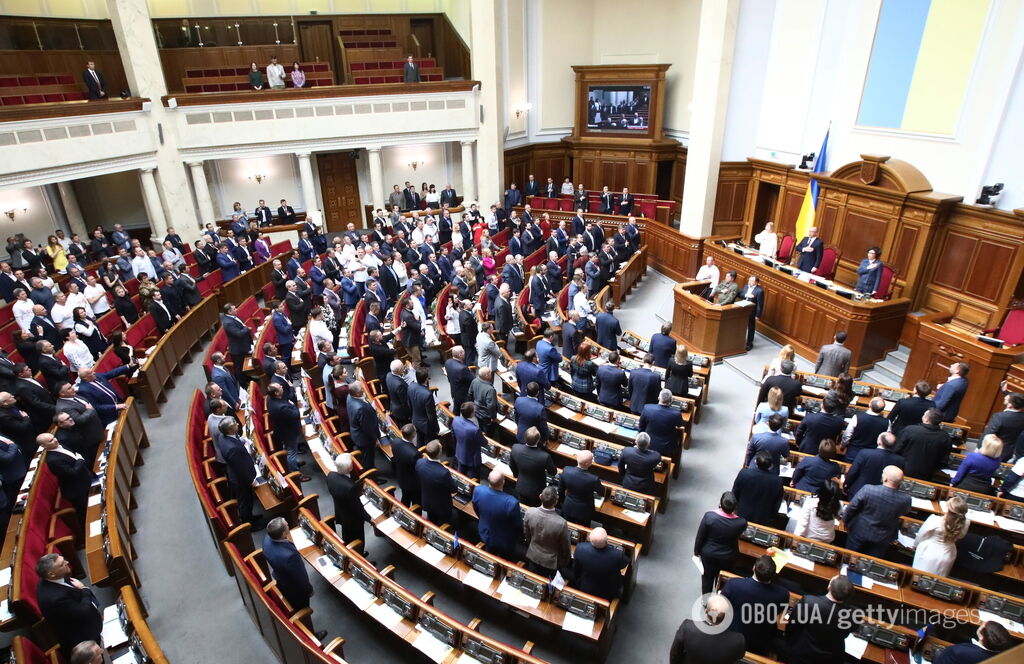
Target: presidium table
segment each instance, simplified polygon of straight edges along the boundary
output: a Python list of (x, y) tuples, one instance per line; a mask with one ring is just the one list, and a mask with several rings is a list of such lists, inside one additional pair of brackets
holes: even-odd
[(727, 270), (736, 270), (741, 293), (749, 276), (756, 275), (765, 291), (765, 306), (756, 328), (766, 336), (782, 344), (792, 344), (798, 354), (813, 361), (817, 357), (820, 347), (832, 342), (836, 331), (845, 330), (848, 336), (845, 346), (852, 351), (851, 374), (857, 375), (882, 359), (888, 352), (897, 348), (903, 325), (910, 306), (910, 299), (894, 298), (886, 301), (857, 298), (851, 289), (763, 257), (749, 248), (730, 243), (705, 241), (704, 256), (713, 256), (724, 278)]

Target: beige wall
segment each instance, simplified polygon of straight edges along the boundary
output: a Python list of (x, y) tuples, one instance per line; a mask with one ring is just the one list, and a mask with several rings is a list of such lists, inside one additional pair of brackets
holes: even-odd
[(531, 56), (539, 55), (540, 86), (538, 98), (529, 100), (540, 117), (539, 132), (572, 130), (573, 121), (575, 76), (570, 66), (578, 64), (591, 64), (593, 20), (592, 2), (588, 0), (559, 0), (555, 2), (543, 2), (539, 0), (531, 0), (530, 11), (538, 15), (530, 24), (532, 28), (527, 37)]
[[(73, 186), (87, 229), (99, 225), (109, 229), (115, 224), (121, 224), (127, 227), (147, 226), (149, 222), (137, 169), (82, 179), (73, 181)], [(180, 205), (183, 210), (192, 206), (191, 201), (181, 201)], [(167, 219), (169, 225), (174, 225), (174, 219)], [(174, 202), (169, 202), (171, 208), (175, 207)]]

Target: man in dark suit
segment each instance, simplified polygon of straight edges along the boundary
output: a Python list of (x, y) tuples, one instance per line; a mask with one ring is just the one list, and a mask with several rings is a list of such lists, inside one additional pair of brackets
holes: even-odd
[(227, 478), (233, 494), (238, 502), (237, 506), (239, 517), (243, 522), (251, 523), (256, 531), (262, 527), (262, 522), (253, 520), (253, 487), (258, 475), (252, 457), (238, 435), (240, 428), (236, 418), (226, 417), (219, 423), (220, 437), (219, 448), (226, 467)]
[(409, 55), (403, 68), (403, 82), (408, 83), (417, 83), (421, 82), (420, 68), (416, 64), (412, 55)]
[(82, 75), (83, 81), (87, 88), (87, 92), (89, 100), (104, 100), (108, 98), (108, 88), (105, 79), (101, 73), (96, 70), (96, 66), (94, 61), (88, 61), (86, 68)]
[(700, 624), (689, 618), (684, 620), (675, 634), (669, 656), (669, 664), (730, 664), (741, 660), (745, 652), (745, 639), (740, 633), (719, 627), (723, 620), (733, 612), (728, 600), (718, 593), (708, 596), (703, 613), (703, 618)]
[(307, 608), (314, 590), (309, 580), (303, 558), (290, 538), (287, 521), (280, 516), (271, 520), (267, 525), (267, 531), (262, 544), (264, 557), (269, 565), (278, 589), (294, 610)]
[(601, 214), (614, 214), (615, 195), (610, 191), (608, 186), (603, 186), (600, 198), (600, 205), (599, 210)]
[(514, 181), (505, 192), (504, 195), (504, 209), (510, 212), (516, 207), (522, 205), (522, 193), (517, 189), (517, 185)]
[(523, 193), (524, 196), (538, 196), (540, 193), (540, 187), (533, 174), (528, 174), (528, 180), (525, 185)]
[(46, 340), (56, 348), (60, 348), (63, 344), (60, 332), (49, 315), (44, 305), (36, 304), (33, 308), (34, 315), (30, 323), (30, 329), (36, 336)]
[(542, 445), (551, 437), (547, 421), (546, 410), (542, 402), (541, 386), (536, 382), (531, 381), (526, 387), (526, 395), (517, 397), (514, 403), (514, 418), (517, 424), (517, 442), (525, 443), (528, 430), (536, 429), (540, 433)]
[(163, 301), (161, 292), (157, 291), (153, 293), (153, 298), (149, 306), (149, 313), (152, 314), (157, 329), (161, 334), (166, 334), (179, 318), (166, 305)]
[(736, 476), (732, 490), (738, 502), (737, 514), (751, 523), (770, 526), (774, 517), (778, 514), (778, 508), (783, 497), (784, 489), (777, 473), (772, 473), (772, 465), (775, 460), (770, 452), (761, 449), (754, 457), (754, 467), (743, 467)]
[(573, 557), (574, 580), (571, 585), (584, 592), (610, 601), (620, 596), (623, 582), (622, 570), (628, 565), (629, 560), (623, 551), (608, 545), (607, 533), (604, 528), (598, 527), (591, 531), (586, 542), (581, 542), (576, 546)]
[(789, 591), (784, 587), (776, 582), (777, 573), (774, 561), (770, 555), (762, 555), (755, 562), (752, 576), (730, 579), (721, 592), (731, 603), (736, 615), (729, 629), (744, 634), (747, 651), (766, 655), (780, 635), (776, 626), (778, 619), (788, 607)]
[(638, 415), (642, 414), (645, 405), (656, 403), (662, 387), (661, 377), (653, 371), (654, 363), (654, 357), (652, 353), (646, 353), (643, 360), (645, 365), (638, 369), (633, 369), (630, 373), (628, 384), (630, 399), (630, 411), (634, 414)]
[(294, 335), (294, 329), (291, 321), (287, 314), (287, 305), (285, 301), (281, 300), (274, 309), (271, 320), (277, 339), (277, 345), (278, 353), (284, 362), (290, 363), (295, 340)]
[(409, 397), (409, 386), (404, 377), (407, 370), (406, 365), (400, 360), (392, 360), (390, 369), (385, 377), (384, 383), (388, 396), (388, 409), (399, 428), (411, 422), (412, 416)]
[(445, 372), (450, 385), (453, 409), (459, 409), (468, 399), (469, 387), (475, 377), (465, 361), (465, 349), (461, 346), (457, 346), (452, 349), (451, 356), (445, 363)]
[(521, 266), (519, 265), (515, 256), (510, 253), (506, 258), (506, 263), (502, 271), (502, 285), (508, 285), (511, 294), (517, 294), (524, 288), (524, 277)]
[(650, 436), (644, 432), (636, 435), (634, 446), (625, 448), (620, 454), (618, 468), (622, 481), (622, 486), (630, 490), (648, 494), (653, 494), (655, 487), (654, 473), (661, 462), (661, 455), (650, 448)]
[(476, 409), (475, 414), (481, 429), (485, 434), (493, 436), (497, 417), (497, 394), (493, 382), (493, 372), (490, 367), (484, 366), (477, 369), (477, 376), (470, 385), (468, 397), (475, 405)]
[(588, 450), (582, 450), (576, 453), (576, 466), (568, 466), (564, 468), (559, 478), (559, 491), (562, 501), (561, 514), (567, 521), (589, 527), (594, 515), (595, 508), (594, 503), (595, 497), (604, 497), (604, 487), (600, 479), (589, 470), (593, 462), (593, 453)]
[(856, 626), (848, 617), (851, 609), (844, 604), (853, 596), (853, 584), (846, 575), (835, 575), (830, 582), (825, 596), (804, 595), (791, 611), (785, 634), (786, 638), (789, 664), (817, 664), (830, 661), (840, 662), (845, 658), (845, 639)]
[(353, 444), (360, 452), (360, 463), (364, 470), (375, 468), (375, 454), (380, 434), (379, 424), (374, 407), (366, 400), (362, 384), (354, 381), (350, 386), (346, 406), (349, 419), (350, 433)]
[(38, 447), (36, 441), (36, 431), (41, 430), (37, 428), (29, 414), (19, 408), (14, 395), (9, 392), (0, 392), (0, 434), (14, 441), (20, 448), (26, 469)]
[(783, 404), (788, 408), (790, 413), (794, 412), (797, 400), (802, 391), (802, 383), (791, 375), (795, 369), (795, 363), (790, 360), (783, 360), (780, 364), (780, 374), (768, 378), (762, 383), (758, 398), (758, 404), (766, 402), (769, 390), (773, 387), (779, 387), (783, 393)]
[(34, 432), (48, 430), (55, 412), (55, 401), (51, 392), (32, 377), (31, 369), (23, 363), (16, 363), (14, 370), (17, 377), (14, 388), (14, 393), (22, 409), (29, 415)]
[(518, 442), (512, 445), (509, 465), (512, 472), (517, 478), (516, 494), (520, 501), (529, 506), (540, 506), (540, 493), (547, 483), (547, 477), (557, 474), (554, 462), (549, 453), (542, 445), (542, 437), (540, 431), (536, 428), (531, 428), (526, 431), (522, 442)]
[(42, 340), (35, 343), (39, 354), (39, 369), (51, 393), (56, 394), (60, 386), (69, 381), (69, 367), (54, 356), (54, 346), (48, 341)]
[(135, 365), (125, 365), (99, 374), (92, 368), (83, 368), (78, 371), (77, 391), (79, 396), (85, 398), (93, 405), (105, 426), (117, 419), (118, 413), (126, 407), (119, 392), (110, 381), (116, 377), (128, 374), (135, 370)]
[[(334, 504), (334, 513), (337, 526), (340, 527), (342, 540), (347, 544), (351, 544), (357, 540), (365, 543), (364, 528), (364, 522), (369, 518), (360, 500), (361, 494), (359, 484), (356, 479), (352, 477), (353, 463), (352, 455), (343, 452), (334, 458), (335, 470), (328, 473), (326, 483)], [(364, 548), (361, 544), (359, 553), (364, 553)]]
[(543, 319), (546, 313), (548, 296), (548, 283), (545, 276), (547, 268), (545, 264), (542, 263), (537, 266), (537, 272), (530, 279), (530, 288), (529, 301), (535, 317)]
[(499, 289), (499, 296), (495, 302), (494, 311), (494, 316), (495, 326), (497, 333), (497, 341), (507, 341), (513, 328), (513, 316), (511, 304), (509, 300), (510, 294), (510, 286), (506, 283), (502, 283)]
[(225, 359), (223, 353), (216, 352), (211, 355), (212, 368), (210, 372), (210, 380), (220, 386), (223, 392), (223, 397), (228, 403), (232, 410), (238, 410), (241, 399), (240, 388), (238, 382), (233, 375), (224, 365)]
[(942, 414), (944, 422), (955, 422), (961, 403), (968, 388), (968, 379), (969, 365), (963, 362), (954, 363), (950, 368), (950, 378), (944, 383), (939, 385), (934, 398), (935, 406)]
[(654, 404), (646, 404), (642, 409), (639, 424), (639, 430), (646, 433), (651, 437), (651, 448), (663, 456), (675, 458), (680, 442), (680, 430), (685, 424), (682, 412), (678, 409), (671, 406), (672, 392), (663, 388), (658, 394), (658, 402)]
[(423, 341), (423, 335), (421, 323), (414, 313), (412, 299), (407, 297), (404, 301), (404, 307), (400, 317), (401, 324), (400, 333), (400, 339), (405, 348), (414, 367), (418, 367), (423, 364), (420, 347)]
[[(79, 427), (72, 416), (67, 413), (57, 413), (54, 418), (54, 423), (57, 427), (55, 434), (59, 444), (63, 448), (74, 452), (82, 456), (90, 468), (94, 464), (100, 444), (106, 440), (101, 431), (100, 435), (88, 437), (87, 434), (94, 434), (83, 427)], [(20, 457), (20, 451), (15, 448)]]
[(231, 247), (226, 243), (222, 243), (218, 248), (218, 253), (215, 260), (222, 273), (223, 279), (226, 282), (238, 277), (241, 273), (241, 268), (237, 260), (231, 253)]
[(884, 556), (890, 544), (896, 539), (901, 517), (907, 514), (911, 507), (911, 495), (899, 490), (905, 473), (897, 466), (888, 466), (883, 469), (881, 485), (867, 485), (860, 489), (846, 507), (841, 516), (847, 528), (846, 548), (855, 551), (878, 557)]
[(942, 413), (937, 408), (926, 411), (920, 424), (909, 426), (903, 429), (897, 439), (894, 451), (905, 459), (906, 463), (904, 467), (907, 476), (931, 482), (943, 466), (953, 448), (950, 436), (939, 426), (942, 420)]
[[(298, 471), (300, 466), (305, 463), (298, 460), (298, 450), (300, 443), (305, 443), (301, 414), (296, 404), (286, 398), (285, 393), (279, 383), (271, 383), (267, 389), (267, 409), (273, 440), (278, 448), (286, 450), (286, 457), (288, 472)], [(300, 477), (300, 482), (308, 482), (311, 478), (303, 473)]]
[(402, 438), (396, 439), (391, 437), (391, 448), (397, 483), (401, 491), (401, 503), (407, 507), (420, 504), (421, 500), (421, 494), (419, 478), (416, 471), (416, 463), (422, 456), (416, 445), (417, 440), (414, 426), (410, 423), (405, 425), (401, 429)]
[(67, 382), (59, 389), (56, 404), (56, 412), (58, 416), (62, 413), (68, 413), (72, 418), (76, 427), (82, 434), (85, 440), (94, 441), (101, 441), (105, 439), (104, 426), (95, 408), (85, 399), (77, 395), (76, 387), (73, 383)]
[(789, 440), (779, 433), (788, 420), (779, 413), (774, 413), (767, 419), (768, 431), (762, 431), (753, 435), (748, 443), (743, 466), (754, 466), (753, 460), (756, 454), (761, 451), (767, 451), (772, 459), (771, 473), (778, 475), (780, 471), (780, 463), (788, 458), (790, 450)]
[(450, 208), (457, 207), (458, 199), (456, 191), (452, 188), (451, 184), (447, 184), (444, 189), (440, 192), (439, 201), (442, 206), (446, 205)]
[(285, 199), (281, 199), (279, 208), (277, 210), (278, 218), (277, 223), (283, 225), (288, 224), (288, 225), (297, 223), (297, 217), (292, 206), (288, 205)]
[(420, 210), (420, 195), (412, 184), (407, 181), (403, 190), (402, 193), (404, 200), (404, 210)]
[(420, 440), (434, 440), (438, 435), (440, 430), (437, 415), (437, 408), (433, 393), (429, 387), (429, 372), (427, 368), (421, 366), (415, 370), (415, 383), (409, 386), (408, 395), (412, 423), (416, 427), (417, 435)]
[(632, 214), (634, 203), (634, 197), (629, 193), (628, 188), (623, 187), (621, 194), (616, 197), (616, 213), (618, 214), (627, 216)]
[(943, 649), (933, 661), (933, 664), (977, 664), (1013, 647), (1016, 643), (1003, 625), (994, 621), (990, 620), (982, 623), (976, 631), (976, 639), (968, 642), (951, 645)]
[(568, 319), (562, 325), (562, 355), (570, 359), (576, 355), (582, 333), (579, 328), (581, 327), (580, 318), (580, 313), (576, 310), (570, 311)]
[(234, 304), (229, 303), (224, 306), (221, 321), (223, 327), (228, 338), (228, 350), (233, 362), (234, 375), (239, 384), (245, 383), (244, 365), (245, 359), (249, 356), (253, 346), (253, 338), (251, 330), (237, 315), (237, 309)]
[(19, 446), (13, 439), (0, 435), (0, 477), (3, 492), (0, 496), (0, 526), (8, 525), (12, 508), (15, 504), (25, 476), (27, 472), (28, 462), (24, 457)]
[(389, 301), (393, 302), (397, 300), (400, 291), (399, 278), (393, 267), (394, 261), (394, 254), (389, 254), (384, 258), (384, 262), (379, 271), (379, 281)]
[(426, 456), (416, 461), (416, 472), (420, 482), (422, 505), (426, 518), (437, 525), (442, 525), (451, 521), (453, 515), (452, 502), (452, 495), (456, 488), (455, 480), (448, 469), (440, 463), (441, 445), (438, 440), (432, 440), (426, 444), (425, 450)]
[(598, 367), (596, 372), (597, 392), (597, 399), (599, 404), (616, 409), (623, 409), (623, 394), (628, 385), (628, 377), (620, 365), (620, 356), (615, 350), (608, 354), (607, 362)]
[(795, 438), (801, 452), (807, 454), (817, 454), (819, 442), (825, 439), (830, 439), (838, 442), (846, 424), (842, 416), (844, 408), (840, 400), (833, 395), (827, 394), (822, 403), (822, 411), (806, 414), (796, 429)]
[(741, 293), (741, 297), (744, 301), (751, 302), (748, 323), (746, 342), (746, 350), (751, 350), (753, 345), (753, 341), (756, 328), (756, 320), (760, 318), (762, 314), (764, 306), (764, 290), (759, 284), (759, 278), (752, 274), (748, 279), (748, 283)]
[(671, 323), (664, 323), (661, 327), (660, 332), (652, 335), (649, 345), (649, 351), (654, 357), (654, 366), (667, 369), (669, 361), (674, 355), (677, 345), (675, 339), (671, 337)]
[(273, 268), (270, 277), (275, 289), (275, 298), (279, 301), (283, 301), (287, 293), (286, 284), (290, 277), (284, 268), (280, 259), (274, 259), (272, 264)]
[(522, 514), (519, 503), (513, 495), (504, 492), (505, 475), (496, 468), (489, 473), (486, 486), (483, 482), (474, 489), (472, 503), (479, 520), (478, 531), (486, 551), (507, 560), (517, 560), (517, 544), (521, 540), (523, 531)]
[(573, 195), (574, 199), (573, 203), (574, 209), (586, 211), (590, 211), (589, 202), (589, 195), (584, 186), (583, 183), (579, 183), (577, 188)]
[(265, 202), (262, 198), (254, 211), (254, 217), (257, 221), (259, 227), (265, 227), (271, 225), (273, 222), (273, 213), (271, 209), (266, 206)]
[(515, 371), (516, 381), (519, 388), (519, 395), (523, 396), (527, 395), (527, 386), (532, 382), (536, 382), (543, 391), (551, 388), (551, 384), (546, 375), (538, 363), (537, 353), (535, 349), (528, 349), (524, 355), (524, 359), (516, 363)]
[(553, 178), (549, 177), (543, 189), (542, 195), (548, 198), (557, 198), (559, 194), (559, 190), (558, 186), (553, 182)]
[(451, 424), (452, 435), (455, 443), (455, 462), (456, 470), (472, 479), (479, 479), (482, 462), (482, 450), (485, 443), (485, 439), (475, 418), (475, 404), (470, 401), (462, 404)]
[(611, 350), (615, 350), (618, 346), (618, 339), (622, 333), (621, 326), (618, 320), (614, 315), (615, 307), (613, 303), (609, 302), (605, 306), (605, 311), (598, 313), (595, 318), (595, 326), (597, 343), (604, 348)]
[(39, 578), (36, 587), (36, 599), (39, 609), (48, 626), (53, 630), (65, 657), (69, 657), (78, 644), (85, 641), (102, 642), (103, 613), (93, 592), (79, 580), (73, 577), (71, 565), (59, 553), (51, 553), (42, 556), (36, 563), (35, 570)]
[[(1024, 442), (1021, 435), (1024, 430), (1024, 394), (1016, 393), (1007, 393), (1004, 397), (1004, 410), (992, 414), (982, 434), (982, 440), (986, 435), (993, 434), (1005, 442), (1001, 460), (1006, 461), (1012, 457), (1020, 458), (1024, 456), (1024, 450), (1019, 449)], [(1018, 445), (1014, 446), (1012, 441), (1017, 441)]]
[(894, 435), (898, 436), (905, 427), (920, 423), (925, 412), (930, 409), (935, 407), (935, 402), (928, 398), (932, 391), (930, 384), (922, 379), (915, 384), (914, 395), (897, 401), (889, 413), (888, 418), (891, 424), (891, 430)]
[(81, 527), (85, 528), (88, 496), (93, 477), (92, 462), (85, 459), (82, 455), (63, 447), (55, 436), (49, 433), (44, 433), (37, 436), (36, 441), (46, 452), (45, 460), (48, 467), (57, 479), (63, 497), (71, 503), (75, 510)]
[(852, 499), (864, 485), (880, 485), (882, 481), (882, 472), (886, 466), (894, 466), (902, 469), (906, 466), (903, 457), (897, 454), (893, 450), (897, 438), (891, 432), (883, 432), (877, 436), (877, 447), (873, 449), (867, 449), (860, 452), (848, 469), (843, 481), (843, 487), (848, 499)]
[(817, 237), (818, 230), (815, 226), (808, 229), (808, 235), (799, 241), (793, 252), (798, 258), (797, 266), (800, 271), (807, 272), (814, 272), (820, 263), (822, 257), (824, 246), (823, 241)]

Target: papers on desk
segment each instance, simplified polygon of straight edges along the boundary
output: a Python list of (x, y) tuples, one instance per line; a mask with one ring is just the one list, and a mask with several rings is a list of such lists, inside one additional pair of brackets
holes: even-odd
[(306, 424), (303, 429), (305, 437), (309, 438), (317, 436), (318, 432), (315, 426), (311, 424)]
[(10, 610), (9, 603), (9, 599), (3, 599), (0, 603), (0, 622), (5, 622), (14, 619), (14, 615)]
[(752, 301), (745, 299), (737, 299), (734, 303), (737, 307), (750, 306), (754, 304)]
[(469, 586), (485, 592), (489, 590), (491, 585), (493, 582), (493, 578), (474, 569), (471, 569), (463, 579), (463, 583)]
[(996, 515), (998, 516), (994, 516), (995, 523), (1001, 528), (1015, 532), (1024, 533), (1024, 523), (1007, 517)]
[(579, 634), (586, 636), (590, 636), (594, 631), (595, 621), (591, 619), (585, 619), (572, 613), (566, 612), (563, 619), (562, 627), (567, 631)]
[(603, 505), (605, 501), (605, 498), (602, 494), (602, 496), (594, 498), (594, 503), (595, 509), (600, 509)]
[(992, 512), (984, 511), (980, 511), (968, 509), (967, 514), (968, 521), (990, 525), (996, 525), (996, 520), (995, 516)]
[(0, 587), (10, 585), (12, 577), (12, 571), (10, 567), (0, 570)]
[(291, 538), (294, 545), (299, 550), (313, 546), (313, 543), (305, 533), (300, 526), (291, 530)]
[(102, 497), (100, 493), (95, 493), (89, 496), (87, 505), (92, 506), (99, 505), (101, 501)]
[(497, 590), (503, 601), (512, 605), (530, 608), (537, 608), (540, 602), (539, 598), (535, 598), (525, 594), (508, 583), (507, 579), (503, 579)]
[(923, 510), (930, 511), (934, 510), (932, 501), (915, 497), (911, 498), (913, 508)]
[(956, 473), (956, 471), (952, 469), (945, 468), (941, 471), (945, 474), (951, 477), (953, 477)]
[(812, 395), (819, 396), (823, 396), (827, 393), (827, 389), (812, 386), (808, 385), (802, 385), (802, 391)]
[(99, 537), (102, 533), (102, 520), (96, 520), (89, 523), (89, 537)]
[(402, 526), (393, 518), (389, 517), (376, 526), (377, 529), (381, 531), (384, 535), (388, 535)]
[(444, 661), (454, 649), (425, 631), (417, 630), (418, 634), (412, 642), (413, 646), (424, 654), (433, 661), (440, 663)]
[(560, 453), (568, 456), (574, 458), (582, 450), (578, 450), (568, 445), (564, 444), (560, 444), (556, 447), (556, 451)]
[(103, 613), (102, 642), (106, 648), (111, 648), (120, 646), (128, 642), (128, 636), (124, 631), (121, 624), (116, 605), (112, 605), (104, 608)]
[(423, 544), (416, 552), (417, 557), (432, 565), (436, 565), (444, 559), (446, 555), (445, 553), (428, 544)]
[(112, 664), (137, 664), (137, 660), (133, 651), (129, 649), (128, 651), (124, 653), (120, 656), (112, 660)]
[(787, 464), (779, 466), (779, 476), (785, 478), (792, 478), (794, 471), (794, 466)]
[(909, 549), (915, 549), (915, 538), (911, 537), (901, 532), (897, 534), (897, 539), (898, 543), (905, 547)]
[(377, 603), (375, 602), (369, 606), (367, 613), (383, 625), (390, 630), (402, 623), (403, 616), (395, 611), (384, 602)]
[(1009, 619), (988, 611), (980, 610), (978, 612), (979, 621), (983, 622), (988, 621), (993, 621), (1001, 624), (1009, 630), (1018, 633), (1024, 633), (1024, 625)]
[[(627, 428), (622, 426), (612, 425), (614, 427), (611, 432), (618, 436), (625, 438), (634, 438), (637, 433), (637, 429)], [(598, 428), (604, 429), (604, 426)]]
[(852, 633), (845, 638), (844, 647), (846, 653), (856, 660), (861, 660), (869, 644), (867, 640), (861, 638)]
[(646, 522), (649, 517), (649, 513), (636, 511), (629, 509), (623, 509), (622, 514), (632, 520), (642, 524)]
[(700, 557), (695, 555), (691, 559), (693, 563), (698, 570), (699, 574), (704, 575), (704, 567)]
[(812, 561), (801, 557), (790, 550), (785, 550), (785, 553), (788, 557), (787, 562), (797, 567), (810, 571), (814, 570), (815, 563)]
[(375, 505), (365, 496), (360, 496), (360, 501), (371, 520), (374, 520), (383, 515), (383, 511), (381, 510)]
[(323, 576), (329, 578), (340, 575), (341, 571), (333, 562), (330, 558), (325, 555), (317, 558), (315, 562), (315, 565)]
[(340, 586), (340, 590), (360, 611), (365, 610), (375, 601), (376, 597), (363, 589), (355, 579), (351, 578)]

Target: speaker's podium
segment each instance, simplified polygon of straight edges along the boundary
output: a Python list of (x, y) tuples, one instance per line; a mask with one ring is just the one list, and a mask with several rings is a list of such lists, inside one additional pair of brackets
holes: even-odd
[(713, 357), (716, 361), (724, 357), (745, 353), (746, 332), (751, 311), (750, 306), (742, 304), (718, 305), (710, 303), (701, 295), (711, 284), (707, 281), (689, 281), (677, 284), (674, 289), (673, 335), (686, 344), (688, 350)]

